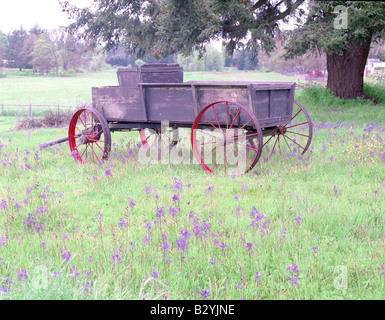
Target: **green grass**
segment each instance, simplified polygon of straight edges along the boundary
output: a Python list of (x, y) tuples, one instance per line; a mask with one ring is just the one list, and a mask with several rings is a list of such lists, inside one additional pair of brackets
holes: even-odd
[[(209, 175), (198, 165), (143, 165), (137, 158), (139, 138), (136, 132), (112, 134), (113, 147), (110, 160), (100, 165), (81, 165), (74, 162), (66, 144), (39, 150), (40, 143), (66, 135), (66, 128), (11, 131), (15, 117), (0, 117), (0, 298), (5, 299), (202, 299), (200, 292), (204, 289), (210, 290), (209, 299), (383, 299), (385, 278), (383, 267), (385, 260), (384, 239), (385, 161), (385, 127), (383, 106), (361, 101), (342, 101), (331, 96), (323, 89), (314, 88), (298, 92), (296, 98), (308, 108), (316, 126), (310, 150), (304, 156), (275, 155), (269, 160), (263, 153), (252, 173), (233, 178), (225, 174)], [(186, 230), (190, 233), (185, 252), (179, 248)], [(347, 287), (341, 286), (344, 273), (347, 277)], [(298, 265), (298, 272), (287, 270), (293, 265)], [(180, 200), (172, 200), (176, 193)]]
[(298, 81), (295, 77), (288, 76), (281, 74), (273, 72), (264, 72), (242, 71), (237, 72), (184, 72), (184, 81), (225, 81), (252, 81), (269, 82), (273, 82)]
[(12, 74), (0, 79), (0, 104), (48, 104), (75, 105), (90, 104), (92, 100), (91, 88), (99, 86), (118, 85), (118, 81), (116, 75), (116, 70), (110, 69), (102, 72), (78, 74), (72, 77), (42, 76), (17, 76)]

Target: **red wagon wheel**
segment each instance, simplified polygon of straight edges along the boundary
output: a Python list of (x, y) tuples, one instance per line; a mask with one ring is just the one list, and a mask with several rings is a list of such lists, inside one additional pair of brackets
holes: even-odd
[(97, 110), (90, 108), (83, 108), (76, 111), (72, 117), (69, 126), (68, 134), (69, 136), (69, 144), (71, 152), (75, 160), (81, 163), (93, 162), (96, 163), (109, 157), (111, 146), (111, 136), (109, 127), (107, 122), (103, 115)]
[(253, 113), (240, 105), (227, 101), (219, 101), (208, 105), (201, 110), (195, 119), (192, 127), (191, 136), (192, 147), (195, 158), (205, 171), (212, 173), (221, 171), (233, 175), (241, 175), (251, 170), (257, 162), (261, 154), (263, 137), (259, 123)]
[(308, 149), (311, 143), (313, 130), (313, 124), (307, 111), (300, 103), (294, 100), (294, 103), (292, 117), (290, 123), (282, 126), (279, 126), (273, 129), (270, 136), (266, 136), (263, 146), (265, 151), (270, 156), (278, 152), (280, 154), (304, 154)]

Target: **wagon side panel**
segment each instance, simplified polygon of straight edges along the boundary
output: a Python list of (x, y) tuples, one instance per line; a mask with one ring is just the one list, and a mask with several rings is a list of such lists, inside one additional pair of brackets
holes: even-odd
[(278, 83), (274, 84), (257, 84), (250, 87), (253, 104), (253, 112), (257, 117), (262, 127), (268, 127), (284, 125), (290, 122), (292, 110), (293, 110), (294, 92), (294, 84), (290, 83)]
[(110, 87), (94, 87), (92, 90), (92, 101), (93, 107), (101, 112), (106, 117), (107, 121), (146, 121), (146, 114), (140, 88)]
[(143, 83), (143, 93), (149, 121), (159, 122), (160, 121), (168, 121), (178, 123), (191, 123), (195, 117), (193, 93), (192, 94), (191, 86), (179, 86), (174, 84), (169, 86), (145, 85)]

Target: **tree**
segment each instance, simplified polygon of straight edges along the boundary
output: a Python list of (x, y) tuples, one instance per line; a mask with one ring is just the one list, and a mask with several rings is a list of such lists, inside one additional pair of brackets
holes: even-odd
[(0, 66), (2, 66), (4, 65), (3, 60), (5, 60), (6, 59), (9, 46), (9, 44), (8, 37), (0, 31)]
[(185, 71), (223, 71), (224, 65), (224, 57), (222, 53), (216, 49), (212, 45), (208, 45), (200, 60), (198, 51), (194, 51), (192, 55), (188, 56), (179, 55), (177, 61), (181, 65)]
[(369, 53), (371, 43), (385, 37), (385, 2), (357, 1), (310, 1), (309, 10), (305, 23), (289, 33), (286, 58), (290, 58), (302, 55), (309, 51), (326, 53), (328, 74), (327, 87), (337, 96), (344, 99), (354, 99), (358, 97), (370, 98), (363, 92), (363, 80), (366, 61)]
[(9, 61), (8, 64), (9, 67), (19, 68), (20, 71), (27, 66), (24, 58), (21, 54), (24, 45), (24, 41), (28, 35), (26, 30), (24, 30), (22, 26), (19, 30), (15, 30), (10, 34), (8, 34), (8, 38), (9, 46), (7, 52), (6, 59)]
[(117, 0), (113, 1), (99, 0), (94, 0), (94, 7), (80, 9), (69, 5), (68, 1), (62, 1), (63, 10), (68, 14), (70, 18), (75, 18), (75, 22), (69, 26), (69, 32), (81, 31), (81, 35), (92, 43), (93, 48), (103, 43), (107, 51), (123, 46), (129, 54), (142, 58), (147, 55), (152, 55), (158, 58), (163, 58), (179, 53), (188, 56), (197, 50), (201, 55), (205, 50), (205, 46), (213, 39), (222, 38), (228, 55), (232, 55), (235, 49), (242, 47), (255, 53), (261, 48), (267, 51), (273, 50), (274, 46), (273, 36), (279, 28), (278, 21), (287, 22), (290, 15), (298, 9), (303, 12), (299, 7), (305, 0), (228, 0), (224, 1), (210, 0)]
[(53, 43), (47, 34), (43, 33), (35, 40), (32, 54), (33, 58), (32, 59), (33, 69), (37, 71), (42, 74), (46, 74), (50, 72), (55, 62), (53, 53), (54, 47)]
[(248, 51), (244, 50), (236, 50), (233, 55), (233, 57), (226, 57), (225, 63), (225, 67), (236, 66), (238, 70), (255, 70), (258, 66), (258, 57), (254, 54)]

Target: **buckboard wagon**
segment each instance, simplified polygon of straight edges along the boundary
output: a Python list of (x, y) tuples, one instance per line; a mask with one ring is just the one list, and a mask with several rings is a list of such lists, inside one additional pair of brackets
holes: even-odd
[(183, 82), (183, 70), (178, 64), (145, 64), (138, 68), (119, 68), (117, 74), (120, 86), (92, 87), (92, 108), (81, 108), (75, 112), (70, 122), (67, 137), (44, 144), (43, 147), (68, 140), (73, 157), (81, 163), (88, 162), (98, 162), (109, 157), (111, 149), (111, 131), (139, 131), (140, 139), (145, 151), (144, 156), (153, 157), (161, 148), (163, 157), (168, 153), (179, 159), (182, 149), (177, 147), (181, 140), (178, 134), (178, 128), (191, 128), (191, 147), (196, 160), (206, 171), (212, 173), (219, 170), (239, 175), (250, 171), (255, 165), (260, 157), (263, 148), (267, 155), (285, 152), (295, 154), (307, 152), (312, 139), (313, 126), (308, 113), (304, 107), (294, 99), (295, 82), (237, 82), (217, 81), (202, 82), (195, 81)]

